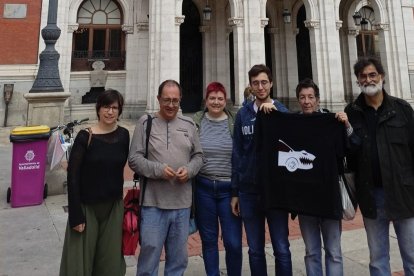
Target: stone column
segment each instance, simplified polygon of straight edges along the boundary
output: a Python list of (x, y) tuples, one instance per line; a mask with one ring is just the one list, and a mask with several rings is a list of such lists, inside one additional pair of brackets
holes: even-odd
[(179, 82), (180, 66), (180, 60), (179, 56), (180, 46), (180, 26), (184, 21), (184, 16), (176, 14), (175, 0), (150, 0), (149, 7), (149, 40), (148, 73), (148, 82), (149, 86), (148, 93), (146, 112), (154, 112), (158, 110), (158, 102), (156, 97), (160, 83), (167, 79), (173, 79)]
[(235, 92), (235, 100), (234, 107), (240, 107), (244, 99), (243, 93), (245, 86), (248, 82), (247, 74), (249, 66), (248, 62), (245, 57), (246, 57), (245, 39), (243, 30), (243, 26), (244, 20), (241, 18), (233, 18), (235, 17), (229, 19), (229, 25), (233, 27), (234, 57), (234, 70)]
[[(389, 24), (379, 24), (374, 27), (378, 30), (380, 40), (385, 44), (381, 47), (381, 61), (386, 72), (386, 77), (385, 89), (392, 95), (406, 100), (412, 104), (414, 103), (411, 93), (408, 71), (407, 54), (405, 46), (405, 43), (400, 43), (401, 41), (405, 41), (405, 38), (393, 34), (389, 29)], [(393, 32), (397, 29), (396, 25)]]
[(413, 13), (414, 3), (411, 1), (402, 1), (402, 16), (405, 38), (405, 42), (407, 54), (408, 71), (410, 83), (411, 97), (413, 100), (414, 98), (414, 42), (414, 30)]
[(205, 87), (207, 87), (207, 84), (211, 82), (212, 78), (212, 63), (211, 65), (212, 58), (211, 47), (211, 39), (210, 26), (208, 25), (204, 25), (199, 27), (199, 30), (202, 34), (202, 38), (203, 48), (202, 52), (203, 56), (203, 100), (205, 97)]
[(359, 29), (350, 28), (347, 32), (347, 42), (348, 59), (349, 63), (344, 65), (350, 69), (345, 70), (345, 87), (346, 89), (345, 94), (345, 98), (347, 102), (354, 100), (360, 94), (360, 90), (356, 82), (356, 78), (353, 71), (353, 67), (358, 58), (358, 52), (357, 47), (356, 38), (359, 34)]
[[(381, 22), (374, 26), (378, 31), (380, 36), (380, 40), (385, 43), (385, 47), (381, 47), (381, 58), (387, 74), (386, 78), (387, 80), (386, 86), (391, 94), (397, 97), (402, 98), (414, 105), (414, 101), (411, 94), (408, 66), (407, 44), (405, 43), (406, 39), (406, 34), (404, 31), (404, 25), (402, 7), (402, 1), (390, 0), (385, 0), (384, 2), (388, 9), (388, 18), (381, 18)], [(412, 12), (411, 14), (411, 23), (412, 21)]]
[(342, 111), (345, 105), (343, 83), (343, 77), (340, 48), (339, 31), (342, 25), (342, 21), (336, 21), (335, 16), (334, 2), (330, 1), (320, 2), (320, 19), (313, 19), (305, 21), (305, 25), (310, 31), (310, 36), (312, 59), (312, 66), (313, 78), (320, 88), (321, 100), (321, 106), (329, 109), (333, 112), (338, 111)]

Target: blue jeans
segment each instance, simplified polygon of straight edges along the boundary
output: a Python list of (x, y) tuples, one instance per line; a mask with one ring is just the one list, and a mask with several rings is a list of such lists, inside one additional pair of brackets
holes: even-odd
[(267, 219), (275, 260), (275, 270), (277, 276), (292, 275), (292, 266), (289, 240), (288, 239), (289, 232), (288, 223), (288, 212), (280, 210), (263, 210), (257, 194), (245, 193), (240, 192), (239, 197), (240, 210), (246, 233), (249, 250), (249, 260), (251, 275), (256, 276), (266, 276), (267, 274), (265, 254), (264, 248), (265, 244), (265, 219)]
[(226, 253), (225, 260), (226, 260), (227, 274), (230, 276), (240, 276), (242, 265), (242, 226), (241, 219), (233, 215), (231, 211), (231, 182), (214, 181), (201, 177), (197, 177), (196, 194), (195, 203), (196, 201), (196, 216), (197, 224), (202, 242), (202, 248), (205, 270), (208, 276), (220, 276), (219, 265), (218, 243), (219, 229), (219, 221), (221, 229), (223, 241)]
[(166, 258), (164, 275), (168, 276), (183, 275), (188, 263), (187, 243), (189, 227), (190, 208), (169, 210), (152, 207), (142, 207), (141, 214), (141, 224), (140, 228), (141, 242), (141, 247), (137, 267), (137, 276), (142, 276), (146, 275), (157, 276), (160, 258), (163, 246), (165, 247), (165, 254)]
[(306, 248), (305, 263), (307, 275), (323, 276), (322, 261), (322, 248), (321, 235), (322, 233), (323, 244), (325, 252), (325, 261), (326, 275), (340, 276), (343, 275), (343, 267), (341, 247), (341, 220), (335, 220), (327, 219), (311, 216), (299, 215), (299, 221), (301, 232)]
[[(369, 268), (371, 276), (380, 275), (391, 275), (389, 251), (389, 229), (390, 219), (387, 218), (384, 206), (385, 204), (385, 199), (384, 190), (381, 188), (376, 188), (373, 192), (376, 204), (377, 214), (377, 219), (372, 219), (364, 217), (364, 223), (367, 236), (370, 253), (370, 261)], [(410, 276), (414, 276), (414, 217), (411, 218), (392, 221), (397, 238), (405, 275)]]

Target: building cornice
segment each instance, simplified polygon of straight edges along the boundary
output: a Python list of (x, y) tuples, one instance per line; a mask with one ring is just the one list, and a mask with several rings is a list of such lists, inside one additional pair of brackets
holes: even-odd
[(207, 33), (210, 32), (210, 26), (208, 25), (203, 25), (199, 27), (199, 32), (203, 33)]
[(149, 23), (147, 22), (138, 22), (137, 24), (136, 22), (136, 27), (138, 32), (144, 31), (148, 31), (149, 29)]
[(355, 37), (359, 35), (360, 30), (358, 29), (353, 28), (349, 28), (348, 31), (348, 35), (352, 36), (356, 36)]
[(184, 14), (183, 16), (176, 16), (175, 19), (175, 25), (179, 26), (184, 22), (185, 18)]
[(271, 27), (267, 28), (267, 33), (272, 34), (278, 34), (280, 33), (280, 29), (275, 27)]
[(128, 25), (124, 24), (123, 26), (122, 24), (122, 31), (123, 31), (127, 34), (133, 34), (134, 32), (134, 26), (132, 25)]
[(337, 20), (336, 23), (336, 30), (340, 30), (342, 28), (343, 22), (342, 20)]
[(230, 26), (234, 26), (239, 27), (243, 26), (244, 22), (244, 19), (243, 18), (239, 18), (233, 17), (228, 19), (228, 23)]
[(308, 21), (304, 21), (305, 27), (307, 27), (309, 29), (319, 29), (320, 27), (320, 21), (318, 20), (306, 20)]
[(74, 24), (68, 24), (67, 32), (70, 33), (72, 33), (76, 31), (77, 29), (78, 31), (79, 25), (80, 24), (76, 23)]
[(375, 30), (382, 31), (389, 31), (389, 23), (378, 23), (374, 25)]
[(269, 18), (262, 18), (261, 21), (261, 27), (264, 28), (268, 25), (269, 21)]

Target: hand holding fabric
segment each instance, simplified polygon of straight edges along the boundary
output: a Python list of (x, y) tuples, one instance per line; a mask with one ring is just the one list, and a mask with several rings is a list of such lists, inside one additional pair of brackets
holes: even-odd
[(264, 112), (265, 114), (269, 114), (271, 111), (276, 110), (277, 110), (277, 109), (273, 103), (269, 102), (270, 103), (264, 103), (260, 105), (259, 110)]

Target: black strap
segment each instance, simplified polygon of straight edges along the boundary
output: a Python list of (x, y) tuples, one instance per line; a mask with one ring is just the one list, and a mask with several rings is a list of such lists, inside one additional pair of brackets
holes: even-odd
[[(138, 226), (139, 228), (139, 233), (140, 231), (141, 221), (142, 217), (141, 215), (145, 192), (147, 181), (147, 177), (143, 176), (142, 179), (142, 185), (140, 184), (141, 189), (142, 193), (141, 199), (139, 204), (140, 204), (139, 212), (138, 216), (139, 222)], [(150, 134), (152, 126), (152, 119), (151, 115), (148, 114), (147, 116), (146, 135), (145, 155), (143, 156), (146, 158), (148, 158), (148, 148), (150, 136)], [(139, 235), (139, 244), (141, 244), (141, 236), (143, 235)], [(135, 173), (134, 178), (134, 179), (138, 179), (138, 177)]]
[[(152, 126), (152, 119), (151, 115), (148, 114), (147, 116), (146, 135), (146, 145), (144, 158), (148, 158), (148, 148), (150, 136), (150, 134)], [(147, 181), (147, 177), (143, 176), (142, 187), (141, 186), (142, 195), (140, 205), (141, 208), (143, 205), (144, 198)]]
[(91, 142), (93, 132), (92, 131), (91, 127), (86, 128), (87, 132), (88, 131), (89, 134), (87, 146), (88, 148)]
[(195, 192), (196, 184), (196, 180), (195, 176), (192, 180), (192, 203), (190, 211), (190, 219), (194, 219), (195, 217), (196, 208), (195, 201)]

